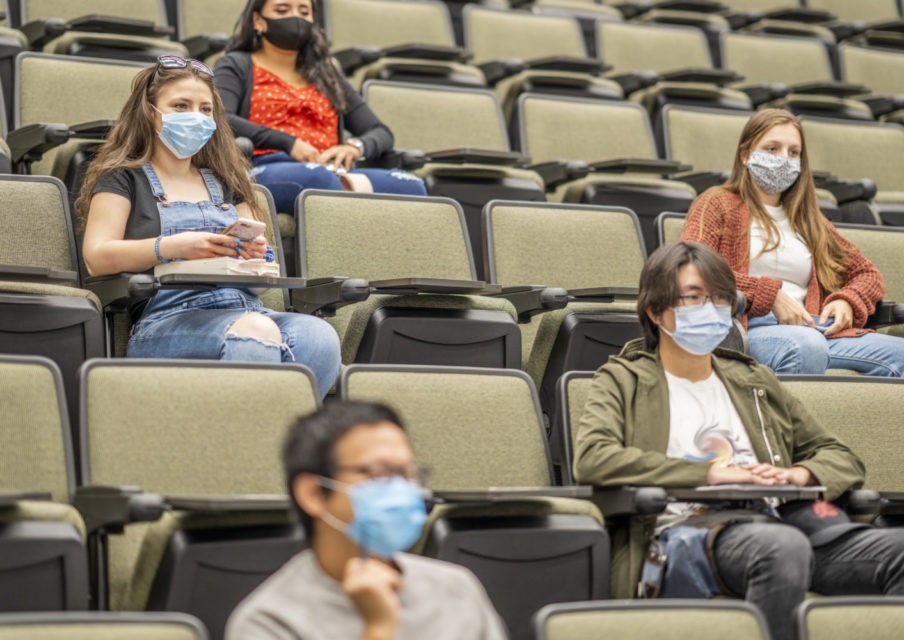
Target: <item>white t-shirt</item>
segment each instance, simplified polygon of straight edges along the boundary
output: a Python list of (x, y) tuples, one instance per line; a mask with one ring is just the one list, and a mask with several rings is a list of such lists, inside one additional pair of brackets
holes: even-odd
[[(749, 437), (724, 385), (714, 372), (705, 380), (694, 382), (665, 372), (669, 392), (670, 424), (667, 456), (697, 461), (710, 461), (716, 464), (733, 463), (739, 465), (755, 463), (757, 459)], [(689, 516), (702, 511), (701, 505), (693, 503), (671, 503), (657, 519), (657, 532)]]
[(770, 277), (783, 281), (782, 290), (801, 304), (804, 303), (812, 269), (812, 256), (810, 250), (800, 237), (793, 231), (783, 206), (776, 207), (764, 205), (766, 212), (775, 223), (779, 233), (779, 245), (767, 253), (760, 254), (766, 240), (765, 229), (756, 221), (751, 219), (750, 238), (750, 258), (749, 275), (759, 277)]

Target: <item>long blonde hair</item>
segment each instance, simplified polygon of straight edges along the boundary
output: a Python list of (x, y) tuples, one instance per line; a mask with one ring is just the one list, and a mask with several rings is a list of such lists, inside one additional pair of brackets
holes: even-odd
[[(83, 220), (87, 218), (93, 191), (99, 179), (109, 171), (122, 168), (139, 168), (151, 159), (157, 135), (155, 111), (153, 107), (162, 87), (182, 79), (192, 77), (206, 84), (211, 91), (213, 104), (212, 116), (216, 122), (217, 128), (210, 140), (191, 160), (193, 166), (210, 169), (223, 184), (234, 193), (237, 199), (247, 203), (256, 219), (265, 221), (257, 205), (253, 188), (249, 175), (249, 164), (238, 148), (227, 120), (224, 108), (211, 76), (187, 64), (187, 67), (170, 69), (152, 66), (138, 72), (132, 82), (132, 92), (123, 108), (119, 118), (88, 168), (76, 205)], [(150, 74), (154, 75), (149, 86)]]
[(831, 232), (819, 208), (812, 172), (808, 159), (803, 129), (797, 117), (788, 111), (777, 109), (765, 109), (754, 114), (747, 122), (741, 134), (730, 177), (724, 186), (727, 190), (740, 195), (747, 206), (751, 216), (766, 232), (763, 253), (778, 247), (780, 237), (777, 227), (760, 202), (756, 187), (742, 158), (748, 156), (758, 142), (775, 126), (790, 124), (797, 128), (801, 141), (800, 159), (801, 171), (798, 180), (782, 194), (781, 198), (792, 229), (800, 235), (812, 254), (817, 281), (822, 289), (827, 292), (837, 291), (843, 283), (848, 261), (848, 252), (837, 240)]

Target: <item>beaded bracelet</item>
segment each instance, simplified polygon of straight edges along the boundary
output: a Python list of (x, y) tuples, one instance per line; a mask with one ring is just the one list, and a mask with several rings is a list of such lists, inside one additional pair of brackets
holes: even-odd
[(159, 263), (165, 264), (171, 261), (162, 257), (160, 253), (160, 242), (164, 235), (161, 235), (156, 238), (155, 242), (154, 249), (155, 256)]

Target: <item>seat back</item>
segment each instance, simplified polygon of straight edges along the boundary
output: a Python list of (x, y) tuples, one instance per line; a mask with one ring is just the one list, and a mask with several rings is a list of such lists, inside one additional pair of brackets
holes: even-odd
[(657, 226), (659, 242), (660, 246), (671, 243), (678, 242), (684, 227), (686, 218), (685, 214), (669, 212), (663, 212), (657, 219)]
[(884, 277), (886, 287), (884, 299), (894, 301), (899, 303), (904, 302), (904, 262), (900, 258), (904, 249), (904, 229), (897, 227), (866, 225), (837, 225), (837, 229), (845, 238), (851, 242), (877, 267)]
[(840, 43), (838, 47), (842, 77), (845, 81), (865, 85), (874, 93), (904, 94), (904, 52)]
[(395, 139), (395, 147), (401, 149), (416, 149), (427, 152), (460, 148), (474, 148), (507, 152), (510, 148), (502, 111), (494, 92), (488, 90), (447, 87), (380, 81), (367, 81), (363, 88), (363, 95), (368, 104), (393, 132)]
[(544, 486), (551, 484), (552, 472), (540, 408), (533, 383), (524, 372), (510, 369), (489, 369), (392, 365), (351, 365), (341, 374), (340, 391), (343, 398), (383, 402), (397, 411), (406, 427), (417, 461), (431, 469), (430, 487), (435, 490), (483, 489), (491, 487)]
[(796, 8), (801, 6), (800, 0), (722, 0), (721, 4), (726, 6), (735, 11), (752, 11), (767, 12), (775, 9), (786, 8)]
[(473, 62), (477, 64), (502, 59), (532, 60), (557, 56), (583, 57), (587, 55), (580, 25), (577, 20), (569, 16), (551, 15), (542, 15), (485, 7), (478, 4), (467, 4), (463, 11), (465, 47), (473, 56)]
[(23, 356), (0, 355), (0, 385), (3, 389), (0, 399), (0, 493), (36, 492), (49, 494), (54, 501), (67, 503), (71, 501), (75, 483), (73, 452), (61, 375), (57, 366), (46, 358)]
[(579, 640), (598, 636), (599, 629), (606, 629), (606, 635), (624, 640), (642, 640), (655, 637), (690, 638), (697, 640), (717, 640), (724, 637), (725, 629), (731, 629), (731, 635), (738, 640), (768, 640), (770, 636), (761, 613), (751, 603), (735, 600), (698, 600), (665, 599), (661, 600), (636, 600), (581, 602), (555, 604), (542, 608), (534, 617), (534, 627), (537, 640)]
[(408, 44), (425, 44), (445, 46), (455, 46), (450, 16), (444, 3), (433, 0), (414, 2), (395, 0), (330, 0), (325, 6), (325, 23), (334, 51), (363, 46), (387, 47)]
[(645, 257), (639, 223), (633, 212), (625, 208), (493, 201), (485, 207), (484, 216), (490, 281), (504, 285), (540, 284), (568, 289), (577, 289), (603, 286), (636, 287)]
[[(290, 256), (285, 250), (281, 239), (276, 208), (273, 197), (269, 190), (262, 185), (254, 184), (254, 190), (257, 206), (262, 213), (267, 224), (267, 230), (266, 234), (269, 244), (275, 252), (277, 261), (280, 265), (280, 272), (283, 276), (287, 275), (287, 270), (294, 260), (294, 247)], [(265, 306), (276, 311), (285, 311), (288, 306), (288, 290), (282, 289), (268, 289), (259, 295)]]
[(896, 0), (858, 0), (855, 4), (844, 0), (807, 0), (808, 8), (828, 11), (842, 21), (860, 21), (869, 23), (874, 22), (900, 20), (901, 16), (899, 4)]
[(195, 36), (218, 33), (232, 35), (244, 8), (247, 4), (247, 0), (177, 0), (176, 8), (181, 40)]
[(556, 391), (559, 420), (560, 438), (564, 454), (563, 464), (570, 470), (573, 463), (574, 446), (577, 429), (589, 393), (594, 372), (588, 371), (569, 371), (562, 375), (558, 382)]
[(866, 467), (866, 488), (884, 491), (903, 491), (904, 485), (897, 457), (889, 454), (904, 449), (904, 437), (898, 429), (888, 427), (898, 424), (904, 408), (904, 383), (901, 379), (833, 376), (780, 376), (783, 382), (789, 390), (822, 425), (848, 445), (862, 460)]
[(812, 82), (830, 82), (834, 80), (828, 51), (823, 42), (818, 39), (797, 37), (726, 32), (722, 36), (722, 66), (743, 75), (746, 83), (773, 83), (778, 82), (790, 85)]
[(869, 637), (879, 639), (890, 639), (898, 637), (904, 622), (904, 597), (882, 596), (837, 597), (807, 600), (798, 606), (796, 613), (797, 639), (802, 640), (836, 640), (859, 638), (865, 629), (869, 629)]
[(29, 638), (48, 640), (208, 640), (209, 635), (200, 620), (187, 614), (171, 612), (137, 613), (115, 613), (94, 611), (89, 613), (21, 613), (0, 615), (0, 640), (22, 640)]
[(632, 103), (545, 96), (527, 93), (518, 98), (521, 150), (535, 162), (562, 160), (579, 160), (591, 162), (623, 158), (653, 159), (657, 157), (651, 128), (646, 111), (642, 106)]
[(167, 18), (163, 0), (130, 0), (126, 2), (119, 0), (19, 0), (21, 4), (21, 15), (23, 24), (33, 20), (49, 18), (61, 18), (65, 20), (70, 20), (89, 15), (99, 15), (146, 20), (158, 25), (167, 25)]
[(406, 277), (421, 277), (475, 280), (475, 270), (462, 212), (458, 203), (446, 198), (426, 198), (305, 190), (297, 201), (300, 276), (308, 278), (340, 275), (376, 280)]
[(616, 71), (651, 71), (662, 72), (693, 68), (712, 68), (713, 64), (704, 32), (698, 28), (664, 24), (599, 21), (597, 25), (597, 45), (598, 57)]
[[(14, 128), (36, 123), (61, 123), (71, 125), (99, 120), (116, 120), (131, 92), (132, 79), (143, 64), (109, 60), (27, 52), (19, 55), (16, 62), (16, 86), (14, 110)], [(54, 160), (61, 150), (52, 148), (32, 169), (33, 173), (54, 175), (63, 178), (67, 167), (60, 167), (55, 171)]]
[[(899, 124), (856, 122), (807, 117), (802, 119), (810, 163), (814, 170), (828, 171), (840, 179), (859, 180), (868, 177), (875, 182), (879, 191), (904, 191), (904, 127)], [(844, 153), (839, 153), (838, 149), (844, 149)]]
[(662, 111), (662, 126), (665, 154), (667, 158), (680, 160), (693, 166), (694, 172), (718, 171), (731, 171), (741, 131), (753, 113), (747, 112), (709, 109), (671, 104), (665, 106)]

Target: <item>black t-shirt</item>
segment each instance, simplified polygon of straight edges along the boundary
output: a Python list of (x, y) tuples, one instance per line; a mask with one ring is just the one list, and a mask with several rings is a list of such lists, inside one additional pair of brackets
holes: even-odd
[[(118, 194), (130, 200), (131, 208), (125, 231), (124, 239), (141, 239), (158, 236), (161, 232), (160, 219), (156, 201), (150, 184), (142, 168), (126, 168), (113, 170), (103, 175), (94, 186), (93, 193), (106, 192)], [(237, 200), (232, 190), (220, 181), (224, 202), (236, 204)]]

